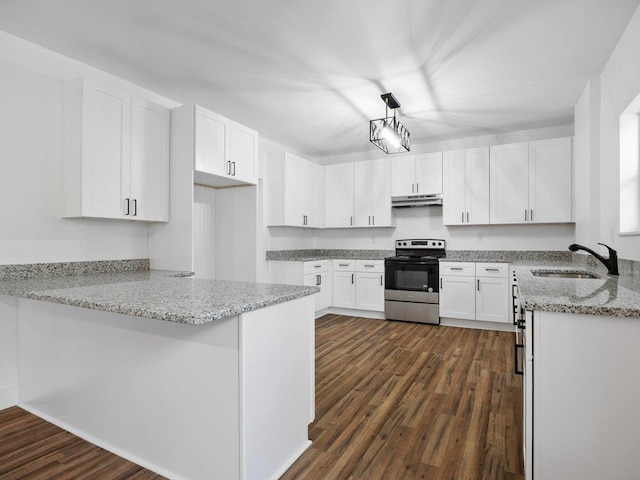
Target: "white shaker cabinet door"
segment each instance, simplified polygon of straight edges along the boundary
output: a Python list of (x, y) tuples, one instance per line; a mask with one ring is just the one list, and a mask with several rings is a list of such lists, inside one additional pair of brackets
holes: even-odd
[(284, 224), (292, 226), (304, 226), (305, 222), (306, 198), (307, 193), (304, 188), (306, 181), (306, 172), (304, 169), (304, 159), (287, 153), (285, 156), (284, 181)]
[(95, 83), (87, 79), (83, 79), (82, 88), (82, 189), (81, 216), (108, 218), (123, 218), (131, 212), (130, 183), (131, 139), (131, 95), (121, 90)]
[(354, 224), (354, 163), (344, 163), (342, 164), (328, 165), (324, 167), (325, 181), (324, 189), (325, 227), (330, 228), (352, 227)]
[(465, 150), (458, 150), (444, 152), (443, 157), (443, 225), (461, 225), (465, 223), (466, 205), (466, 155)]
[(170, 124), (170, 110), (160, 105), (138, 97), (134, 97), (132, 109), (132, 146), (131, 169), (131, 195), (135, 218), (147, 221), (169, 221), (169, 146)]
[(529, 221), (528, 178), (528, 164), (529, 146), (527, 142), (493, 146), (490, 149), (490, 220), (492, 224), (525, 223)]
[(572, 142), (570, 137), (540, 141), (529, 142), (529, 221), (536, 223), (572, 222), (572, 200), (573, 196), (572, 181)]
[(333, 271), (333, 283), (332, 287), (333, 291), (332, 307), (345, 308), (355, 309), (356, 305), (356, 297), (355, 272), (345, 271)]
[(509, 323), (510, 320), (509, 315), (509, 287), (507, 278), (479, 277), (476, 280), (476, 320), (500, 323)]
[(471, 320), (475, 319), (476, 300), (475, 289), (475, 276), (441, 276), (441, 282), (439, 296), (440, 317), (444, 317)]
[(195, 108), (195, 170), (215, 175), (226, 176), (231, 172), (231, 163), (229, 159), (229, 145), (227, 141), (229, 125), (229, 120), (222, 116), (196, 105)]
[(404, 156), (394, 157), (391, 163), (391, 196), (404, 196), (414, 194), (416, 189), (416, 174), (415, 155), (406, 155)]
[(384, 312), (384, 273), (379, 273), (356, 272), (356, 309)]
[(370, 208), (372, 219), (372, 226), (392, 226), (391, 207), (390, 176), (390, 162), (388, 158), (383, 159), (375, 160), (371, 162), (371, 182), (369, 191), (370, 199)]
[(466, 149), (466, 209), (465, 219), (467, 224), (473, 224), (478, 225), (485, 224), (489, 224), (490, 220), (490, 183), (489, 174), (490, 170), (489, 151), (489, 147)]
[(236, 179), (251, 184), (257, 184), (258, 178), (258, 132), (233, 122), (230, 126), (229, 147), (230, 174)]
[(416, 173), (415, 180), (415, 194), (439, 194), (443, 192), (443, 156), (442, 152), (434, 152), (436, 153), (421, 154), (416, 156), (415, 161), (415, 169)]

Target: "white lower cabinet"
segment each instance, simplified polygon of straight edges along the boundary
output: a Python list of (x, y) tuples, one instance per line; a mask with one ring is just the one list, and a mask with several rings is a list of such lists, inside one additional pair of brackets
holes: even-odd
[(330, 265), (330, 260), (322, 260), (309, 262), (291, 261), (274, 261), (270, 262), (270, 282), (275, 283), (314, 286), (320, 287), (320, 292), (315, 295), (316, 312), (323, 310), (331, 306), (332, 290), (331, 286), (332, 280)]
[(498, 323), (510, 323), (509, 313), (510, 287), (508, 276), (508, 264), (502, 263), (440, 262), (440, 269), (441, 274), (440, 283), (440, 316), (448, 318), (482, 321)]
[(333, 260), (333, 298), (332, 307), (384, 312), (384, 261), (380, 260), (371, 261), (359, 260)]

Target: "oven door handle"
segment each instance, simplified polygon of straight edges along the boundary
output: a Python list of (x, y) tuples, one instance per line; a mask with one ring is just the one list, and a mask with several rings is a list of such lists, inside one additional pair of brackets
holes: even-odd
[(437, 266), (438, 264), (437, 262), (427, 261), (404, 261), (386, 260), (385, 265), (394, 265), (405, 266), (422, 265)]

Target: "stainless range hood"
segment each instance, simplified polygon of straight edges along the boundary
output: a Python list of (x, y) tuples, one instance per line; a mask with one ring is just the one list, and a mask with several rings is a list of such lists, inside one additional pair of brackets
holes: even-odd
[(392, 207), (399, 208), (414, 207), (437, 206), (442, 206), (442, 193), (437, 194), (421, 194), (402, 196), (396, 196), (391, 198), (392, 202)]

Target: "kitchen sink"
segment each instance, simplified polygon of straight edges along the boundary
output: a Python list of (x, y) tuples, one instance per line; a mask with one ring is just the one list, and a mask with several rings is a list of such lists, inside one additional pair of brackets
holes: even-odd
[(539, 277), (556, 278), (579, 279), (597, 279), (601, 278), (601, 277), (592, 273), (584, 271), (566, 271), (544, 270), (531, 270), (532, 275)]

